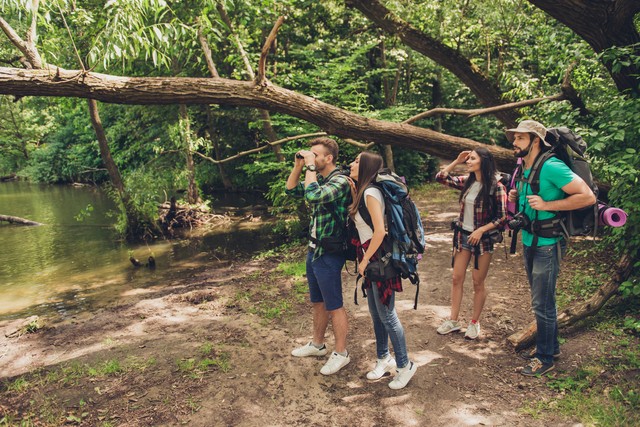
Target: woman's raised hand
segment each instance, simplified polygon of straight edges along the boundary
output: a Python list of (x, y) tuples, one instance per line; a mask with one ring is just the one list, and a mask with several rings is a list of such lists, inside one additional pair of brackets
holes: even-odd
[(471, 153), (471, 151), (469, 150), (465, 150), (460, 153), (455, 161), (456, 164), (460, 164), (465, 163)]

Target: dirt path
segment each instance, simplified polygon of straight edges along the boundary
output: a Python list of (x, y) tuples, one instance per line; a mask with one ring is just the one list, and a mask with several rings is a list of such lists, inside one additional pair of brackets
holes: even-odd
[[(553, 394), (542, 379), (525, 378), (516, 371), (523, 364), (504, 341), (509, 334), (531, 320), (528, 288), (519, 257), (508, 258), (500, 245), (487, 280), (489, 293), (483, 315), (481, 339), (467, 342), (460, 333), (440, 337), (435, 330), (449, 310), (451, 235), (447, 225), (457, 211), (456, 202), (438, 203), (434, 201), (418, 203), (427, 216), (428, 254), (419, 267), (422, 280), (418, 310), (413, 310), (414, 286), (408, 283), (397, 299), (397, 308), (405, 329), (411, 358), (420, 366), (408, 388), (394, 392), (387, 387), (389, 376), (372, 383), (364, 377), (375, 361), (375, 344), (366, 302), (360, 295), (360, 306), (353, 305), (354, 279), (345, 275), (344, 295), (350, 321), (349, 348), (352, 363), (330, 378), (318, 373), (325, 359), (290, 357), (291, 348), (310, 340), (311, 316), (299, 283), (275, 270), (279, 260), (253, 261), (196, 271), (182, 280), (126, 294), (117, 305), (45, 327), (36, 333), (10, 338), (0, 335), (0, 378), (3, 382), (0, 409), (11, 425), (27, 419), (37, 425), (153, 426), (158, 425), (227, 426), (389, 425), (426, 426), (474, 425), (536, 426), (574, 424), (568, 419), (537, 420), (526, 414), (521, 408)], [(572, 369), (593, 338), (589, 334), (570, 334), (558, 371)], [(471, 281), (468, 273), (461, 320), (468, 321), (471, 311)], [(289, 315), (266, 320), (280, 309), (288, 309), (281, 301), (289, 301)], [(9, 322), (1, 322), (0, 331), (10, 329)], [(332, 349), (331, 332), (327, 344)]]

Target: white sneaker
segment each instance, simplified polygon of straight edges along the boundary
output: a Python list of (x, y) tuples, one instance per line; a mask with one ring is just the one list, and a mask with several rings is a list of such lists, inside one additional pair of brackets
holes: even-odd
[(327, 354), (327, 349), (325, 344), (320, 348), (315, 347), (311, 341), (308, 344), (297, 348), (292, 351), (291, 354), (296, 357), (323, 356)]
[(446, 320), (441, 326), (436, 329), (438, 333), (443, 335), (448, 334), (455, 331), (460, 331), (461, 327), (458, 321), (450, 320)]
[(347, 365), (350, 361), (350, 355), (343, 356), (334, 351), (331, 355), (329, 359), (321, 369), (320, 373), (324, 375), (331, 375), (337, 372), (342, 368)]
[(417, 366), (413, 362), (409, 362), (409, 364), (403, 368), (397, 370), (397, 373), (394, 378), (389, 384), (389, 387), (394, 390), (398, 390), (404, 388), (408, 383), (411, 379), (417, 370)]
[(384, 359), (377, 359), (375, 367), (372, 371), (368, 372), (366, 376), (368, 380), (377, 380), (384, 376), (386, 372), (391, 372), (396, 368), (396, 364), (395, 359), (389, 355)]
[(480, 326), (479, 322), (474, 323), (476, 324), (470, 322), (466, 330), (465, 337), (466, 339), (470, 339), (471, 340), (475, 339), (479, 336), (480, 332)]

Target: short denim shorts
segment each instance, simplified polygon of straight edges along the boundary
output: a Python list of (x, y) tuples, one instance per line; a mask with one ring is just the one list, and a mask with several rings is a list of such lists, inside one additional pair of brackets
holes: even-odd
[[(460, 232), (461, 237), (460, 240), (460, 246), (459, 250), (463, 250), (464, 249), (474, 253), (475, 249), (475, 247), (470, 245), (468, 241), (469, 234), (463, 233), (465, 232)], [(492, 253), (494, 252), (493, 248), (493, 244), (489, 243), (489, 245), (488, 245), (490, 249), (484, 252)]]

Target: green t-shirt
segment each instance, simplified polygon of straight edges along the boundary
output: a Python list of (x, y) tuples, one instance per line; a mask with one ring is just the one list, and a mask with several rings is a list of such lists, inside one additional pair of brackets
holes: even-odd
[[(551, 201), (565, 199), (566, 195), (561, 188), (570, 183), (576, 176), (564, 162), (554, 157), (552, 157), (544, 163), (540, 172), (540, 189), (538, 195), (545, 201)], [(519, 211), (523, 211), (532, 221), (535, 217), (535, 210), (530, 207), (526, 196), (534, 194), (528, 183), (522, 182), (518, 182), (519, 206)], [(556, 243), (561, 237), (549, 238), (538, 237), (538, 246), (551, 245)], [(522, 240), (524, 245), (531, 246), (533, 241), (533, 235), (527, 231), (522, 230)], [(543, 220), (555, 217), (555, 211), (538, 211), (538, 220)], [(531, 168), (524, 170), (523, 175), (525, 179), (529, 177)]]

